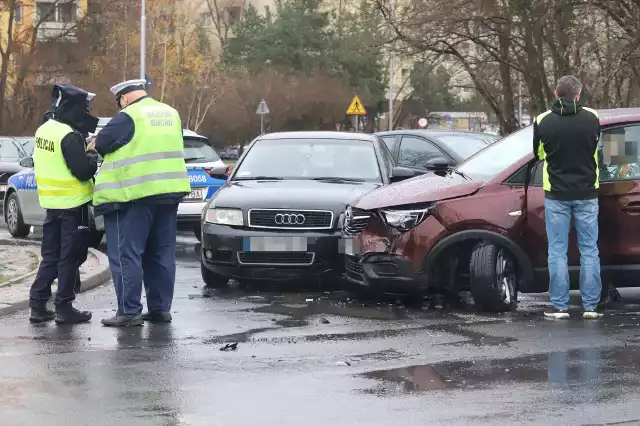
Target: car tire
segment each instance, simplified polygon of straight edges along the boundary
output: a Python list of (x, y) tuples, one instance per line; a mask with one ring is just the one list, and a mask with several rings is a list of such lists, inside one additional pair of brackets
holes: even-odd
[(471, 255), (469, 277), (470, 289), (476, 308), (483, 312), (502, 312), (514, 310), (517, 305), (517, 292), (518, 276), (514, 261), (509, 252), (505, 249), (489, 243), (480, 243), (473, 250)]
[(20, 204), (19, 199), (15, 192), (12, 192), (7, 199), (6, 206), (4, 206), (4, 216), (7, 227), (12, 237), (17, 238), (26, 238), (30, 233), (32, 227), (24, 223), (23, 217)]
[(202, 235), (201, 224), (199, 223), (195, 225), (194, 226), (193, 231), (196, 238), (199, 242), (202, 242)]
[(205, 287), (214, 289), (218, 289), (227, 288), (229, 279), (215, 273), (206, 268), (206, 267), (201, 261), (201, 272), (202, 278), (205, 284)]

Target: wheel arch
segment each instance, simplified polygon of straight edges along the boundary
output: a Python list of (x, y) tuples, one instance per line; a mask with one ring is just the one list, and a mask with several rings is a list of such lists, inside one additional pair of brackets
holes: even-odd
[(436, 243), (427, 256), (424, 263), (424, 270), (429, 277), (431, 272), (438, 266), (441, 256), (451, 249), (464, 243), (468, 243), (485, 241), (507, 249), (515, 258), (521, 273), (522, 284), (528, 288), (534, 281), (534, 269), (530, 259), (522, 248), (512, 239), (507, 236), (494, 231), (482, 229), (476, 229), (474, 230), (462, 230), (448, 236)]

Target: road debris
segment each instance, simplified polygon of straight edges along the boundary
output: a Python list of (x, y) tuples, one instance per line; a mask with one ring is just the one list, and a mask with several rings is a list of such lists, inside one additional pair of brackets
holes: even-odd
[(238, 342), (233, 342), (235, 343), (228, 343), (224, 346), (220, 348), (220, 351), (236, 350), (238, 345)]

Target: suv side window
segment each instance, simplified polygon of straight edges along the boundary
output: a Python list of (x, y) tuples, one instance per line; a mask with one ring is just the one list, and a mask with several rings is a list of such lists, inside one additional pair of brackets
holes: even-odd
[(447, 158), (440, 150), (430, 142), (424, 139), (412, 136), (403, 136), (401, 142), (398, 163), (399, 165), (411, 168), (426, 169), (426, 163), (431, 159), (439, 157)]
[(604, 182), (609, 181), (640, 179), (640, 124), (631, 125), (612, 128), (604, 130), (601, 134), (598, 153), (599, 157), (600, 175), (600, 181)]
[(380, 146), (381, 153), (388, 173), (390, 174), (392, 169), (395, 165), (395, 162), (391, 153), (387, 145), (381, 141)]
[[(531, 177), (530, 186), (537, 187), (543, 187), (543, 172), (544, 164), (542, 161), (538, 161), (533, 167), (530, 175)], [(513, 174), (506, 182), (507, 184), (515, 186), (523, 186), (526, 178), (526, 172), (527, 166), (525, 165)]]

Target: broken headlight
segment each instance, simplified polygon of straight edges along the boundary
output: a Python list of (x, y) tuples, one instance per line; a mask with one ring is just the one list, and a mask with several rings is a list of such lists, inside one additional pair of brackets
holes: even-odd
[(427, 217), (432, 206), (431, 205), (424, 208), (390, 209), (385, 209), (378, 211), (386, 224), (401, 231), (407, 231), (417, 226)]

